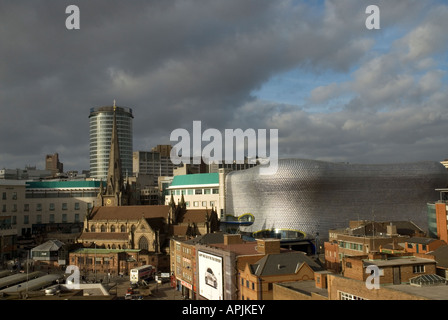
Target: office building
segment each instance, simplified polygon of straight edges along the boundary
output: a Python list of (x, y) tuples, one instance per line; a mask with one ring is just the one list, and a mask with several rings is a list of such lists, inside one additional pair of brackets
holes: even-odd
[(109, 167), (109, 157), (111, 146), (114, 118), (115, 116), (118, 135), (119, 146), (119, 151), (123, 177), (132, 176), (133, 172), (133, 162), (132, 158), (133, 148), (133, 127), (132, 125), (133, 113), (132, 109), (124, 107), (117, 107), (114, 102), (114, 106), (105, 106), (91, 109), (89, 117), (90, 129), (90, 172), (91, 178), (101, 180), (106, 180)]
[(57, 176), (55, 175), (63, 173), (63, 163), (60, 162), (58, 153), (57, 153), (50, 155), (46, 155), (45, 162), (45, 170), (51, 171), (52, 176)]
[(223, 190), (219, 185), (223, 186), (223, 181), (224, 177), (223, 173), (203, 173), (201, 174), (191, 174), (175, 176), (171, 184), (167, 189), (170, 194), (165, 196), (165, 204), (167, 204), (171, 201), (172, 197), (177, 205), (183, 196), (187, 209), (215, 209), (221, 219), (221, 209), (224, 209), (220, 196)]

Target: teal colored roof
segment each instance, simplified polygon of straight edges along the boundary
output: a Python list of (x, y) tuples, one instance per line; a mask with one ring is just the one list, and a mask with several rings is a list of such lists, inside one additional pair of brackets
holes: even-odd
[(174, 177), (172, 182), (170, 186), (171, 188), (176, 187), (196, 185), (209, 185), (214, 184), (218, 185), (219, 183), (219, 174), (217, 173), (204, 173), (202, 174), (192, 174), (176, 176)]
[(63, 189), (68, 188), (99, 188), (100, 184), (100, 181), (89, 181), (77, 180), (75, 181), (30, 181), (26, 183), (27, 190), (28, 189), (55, 189), (59, 188)]

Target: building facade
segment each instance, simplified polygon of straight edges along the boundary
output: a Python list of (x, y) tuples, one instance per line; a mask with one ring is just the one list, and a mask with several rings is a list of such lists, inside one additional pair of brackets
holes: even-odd
[(101, 180), (106, 180), (109, 167), (109, 157), (111, 146), (114, 118), (116, 117), (119, 144), (120, 146), (120, 156), (122, 168), (122, 173), (123, 177), (132, 176), (133, 172), (133, 124), (132, 126), (133, 113), (132, 109), (124, 107), (119, 107), (115, 106), (106, 106), (91, 109), (89, 117), (90, 139), (90, 176), (95, 179)]
[(255, 219), (252, 225), (241, 227), (241, 231), (255, 236), (259, 235), (286, 238), (325, 238), (330, 228), (341, 228), (350, 220), (360, 219), (381, 221), (396, 220), (411, 220), (423, 229), (427, 228), (426, 203), (438, 199), (438, 194), (434, 189), (446, 186), (448, 182), (448, 173), (445, 167), (438, 162), (426, 162), (379, 165), (334, 163), (313, 160), (295, 159), (279, 160), (277, 173), (270, 175), (260, 175), (261, 165), (246, 170), (230, 172), (226, 178), (225, 210), (227, 215), (238, 217), (251, 212)]
[(53, 177), (54, 176), (55, 176), (64, 172), (63, 169), (63, 163), (60, 162), (58, 153), (57, 153), (50, 155), (46, 155), (45, 162), (45, 170), (51, 171)]
[(170, 195), (165, 196), (165, 204), (169, 204), (172, 196), (174, 198), (174, 202), (177, 203), (183, 198), (188, 209), (215, 209), (220, 217), (221, 217), (219, 213), (223, 210), (220, 194), (220, 183), (223, 179), (219, 173), (205, 173), (201, 174), (195, 174), (175, 176), (171, 184), (167, 189)]

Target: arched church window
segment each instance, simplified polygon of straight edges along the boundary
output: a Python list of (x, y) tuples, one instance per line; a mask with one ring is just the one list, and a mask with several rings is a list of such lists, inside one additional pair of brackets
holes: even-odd
[(139, 241), (138, 245), (139, 249), (143, 249), (148, 250), (149, 246), (148, 241), (146, 237), (142, 236)]

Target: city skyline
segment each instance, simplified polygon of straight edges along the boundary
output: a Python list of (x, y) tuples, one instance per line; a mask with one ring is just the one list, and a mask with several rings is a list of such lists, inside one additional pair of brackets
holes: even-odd
[[(170, 133), (177, 128), (191, 129), (193, 120), (201, 121), (204, 128), (278, 129), (280, 158), (299, 158), (352, 163), (391, 163), (429, 160), (440, 161), (448, 157), (445, 121), (448, 117), (447, 100), (447, 30), (448, 4), (433, 0), (410, 2), (405, 0), (364, 2), (344, 0), (334, 1), (175, 1), (152, 2), (135, 0), (131, 4), (118, 1), (25, 1), (0, 3), (0, 36), (2, 40), (0, 77), (2, 84), (0, 99), (0, 168), (22, 168), (28, 165), (44, 168), (46, 155), (58, 153), (66, 171), (89, 169), (89, 109), (111, 104), (115, 98), (118, 106), (126, 106), (134, 110), (134, 151), (149, 150), (159, 144), (170, 144)], [(80, 30), (68, 30), (65, 25), (67, 15), (65, 9), (72, 3), (80, 8)], [(366, 29), (366, 6), (376, 4), (380, 10), (380, 30)]]

